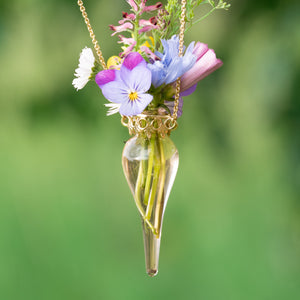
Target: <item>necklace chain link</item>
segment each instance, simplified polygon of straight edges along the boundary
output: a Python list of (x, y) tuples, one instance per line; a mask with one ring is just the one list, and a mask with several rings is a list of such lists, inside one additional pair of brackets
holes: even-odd
[[(181, 3), (181, 15), (180, 24), (179, 43), (179, 56), (182, 57), (183, 55), (184, 37), (185, 27), (186, 7), (186, 0), (182, 0)], [(175, 121), (177, 118), (179, 106), (180, 90), (181, 79), (179, 77), (176, 82), (176, 89), (174, 105), (173, 116), (172, 116)]]
[(83, 2), (82, 0), (78, 0), (77, 4), (78, 4), (83, 17), (86, 24), (91, 37), (94, 48), (99, 58), (99, 60), (103, 68), (103, 69), (107, 69), (107, 67), (100, 47), (98, 41), (97, 41), (89, 19), (87, 15), (86, 10), (83, 4)]

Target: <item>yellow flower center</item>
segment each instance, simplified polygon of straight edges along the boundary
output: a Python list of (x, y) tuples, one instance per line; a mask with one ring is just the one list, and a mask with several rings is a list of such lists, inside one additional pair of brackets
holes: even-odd
[(134, 101), (138, 99), (138, 93), (136, 92), (131, 91), (128, 96), (131, 101)]

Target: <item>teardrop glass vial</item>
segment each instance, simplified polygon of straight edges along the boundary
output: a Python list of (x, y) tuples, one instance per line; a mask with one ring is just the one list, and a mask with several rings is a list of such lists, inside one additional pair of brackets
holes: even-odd
[(123, 169), (128, 183), (134, 197), (135, 202), (141, 217), (143, 230), (146, 268), (147, 273), (151, 276), (155, 276), (158, 271), (158, 267), (162, 226), (164, 213), (170, 192), (176, 176), (179, 162), (178, 152), (174, 144), (168, 135), (162, 135), (158, 132), (153, 132), (147, 135), (143, 132), (136, 135), (127, 142), (124, 148), (122, 158)]

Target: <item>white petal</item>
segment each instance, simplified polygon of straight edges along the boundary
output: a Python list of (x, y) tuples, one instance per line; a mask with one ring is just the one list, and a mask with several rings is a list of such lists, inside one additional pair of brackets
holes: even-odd
[(107, 116), (108, 116), (118, 113), (120, 108), (121, 104), (113, 103), (108, 103), (103, 105), (105, 105), (105, 106), (109, 108), (109, 110), (107, 112)]
[(77, 91), (81, 89), (85, 86), (88, 81), (88, 78), (86, 81), (84, 78), (80, 77), (79, 78), (75, 78), (72, 82), (72, 84), (76, 89)]
[(92, 69), (94, 66), (95, 62), (95, 58), (93, 54), (93, 51), (89, 48), (85, 47), (82, 51), (80, 55), (78, 68), (75, 71), (74, 77), (78, 77), (74, 79), (72, 83), (74, 87), (78, 90), (83, 88), (87, 83), (92, 73)]

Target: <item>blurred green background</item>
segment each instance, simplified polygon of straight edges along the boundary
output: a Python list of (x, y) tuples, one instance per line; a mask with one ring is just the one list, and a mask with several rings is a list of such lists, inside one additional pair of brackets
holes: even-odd
[[(92, 44), (75, 0), (20, 0), (0, 1), (0, 300), (189, 299), (220, 300), (300, 299), (300, 83), (300, 6), (298, 1), (278, 0), (232, 1), (230, 12), (220, 11), (201, 23), (186, 35), (186, 43), (197, 40), (207, 43), (224, 62), (224, 66), (199, 84), (197, 92), (185, 100), (183, 117), (179, 121), (179, 128), (171, 135), (180, 153), (180, 166), (165, 215), (160, 262), (160, 272), (156, 278), (148, 278), (145, 272), (142, 233), (138, 213), (122, 172), (121, 155), (124, 143), (129, 137), (127, 130), (121, 126), (119, 116), (106, 117), (105, 100), (96, 84), (91, 83), (82, 91), (76, 92), (71, 84), (81, 49)], [(108, 24), (117, 24), (123, 10), (129, 10), (125, 0), (103, 1), (85, 1), (89, 16), (106, 58), (120, 52), (116, 37), (111, 38)]]

